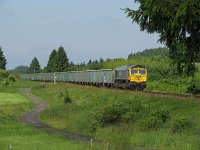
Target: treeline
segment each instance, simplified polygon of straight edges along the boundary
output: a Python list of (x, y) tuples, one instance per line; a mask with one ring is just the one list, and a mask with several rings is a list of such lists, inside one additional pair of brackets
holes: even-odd
[(27, 66), (19, 66), (17, 67), (13, 70), (10, 71), (17, 74), (36, 73), (39, 73), (44, 72), (42, 73), (51, 72), (61, 72), (66, 71), (68, 70), (70, 66), (69, 64), (69, 60), (63, 46), (61, 46), (57, 49), (59, 50), (52, 50), (51, 54), (50, 54), (47, 66), (46, 66), (42, 69), (38, 59), (36, 58), (38, 57), (34, 57), (32, 61), (31, 62), (29, 67)]
[(53, 49), (51, 53), (48, 61), (47, 66), (42, 69), (38, 60), (36, 57), (33, 59), (29, 67), (25, 66), (20, 66), (16, 68), (15, 68), (14, 72), (17, 73), (30, 73), (49, 72), (53, 72), (74, 71), (88, 70), (109, 69), (113, 69), (119, 66), (121, 66), (129, 64), (140, 64), (145, 66), (151, 73), (152, 78), (156, 77), (163, 78), (168, 75), (171, 68), (171, 62), (168, 56), (169, 50), (166, 48), (161, 48), (147, 49), (142, 52), (132, 53), (128, 55), (127, 60), (126, 58), (106, 59), (101, 58), (98, 60), (92, 60), (90, 59), (86, 64), (85, 62), (78, 64), (74, 64), (73, 62), (69, 62), (69, 60), (67, 56), (67, 54), (62, 46), (60, 46), (57, 50)]
[(110, 69), (113, 69), (119, 66), (121, 66), (129, 64), (139, 64), (145, 66), (148, 70), (148, 80), (155, 80), (168, 78), (169, 76), (173, 77), (174, 76), (180, 76), (180, 74), (177, 70), (172, 61), (169, 57), (169, 49), (167, 48), (157, 48), (147, 49), (141, 52), (133, 53), (129, 54), (127, 58), (105, 59), (101, 58), (98, 60), (92, 60), (90, 59), (86, 64), (85, 62), (78, 64), (74, 64), (73, 62), (69, 62), (69, 58), (67, 57), (67, 53), (65, 52), (64, 47), (60, 46), (57, 51), (55, 48), (51, 53), (50, 52), (49, 59), (47, 65), (42, 70), (38, 60), (36, 57), (33, 59), (29, 67), (24, 66), (20, 66), (15, 69), (16, 74), (17, 73), (37, 73), (41, 72), (45, 73), (52, 72), (76, 71), (89, 70)]

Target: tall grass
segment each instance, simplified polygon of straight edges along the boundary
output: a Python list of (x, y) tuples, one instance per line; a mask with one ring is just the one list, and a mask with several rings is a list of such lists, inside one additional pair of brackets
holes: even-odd
[[(39, 89), (33, 87), (34, 93), (42, 97), (49, 105), (49, 109), (41, 115), (41, 119), (53, 126), (75, 132), (91, 135), (97, 138), (99, 138), (109, 143), (111, 149), (128, 149), (136, 147), (150, 147), (169, 149), (200, 149), (199, 139), (200, 119), (200, 107), (199, 102), (193, 99), (174, 98), (154, 96), (139, 94), (136, 92), (106, 89), (87, 86), (83, 86), (60, 83), (54, 84), (50, 83)], [(103, 126), (99, 125), (93, 130), (92, 126), (95, 119), (95, 114), (102, 111), (106, 106), (116, 106), (114, 105), (125, 101), (129, 102), (133, 101), (133, 105), (136, 101), (141, 104), (143, 109), (139, 112), (139, 116), (129, 122), (122, 122), (120, 117), (118, 121), (111, 122)], [(173, 125), (177, 118), (184, 118), (189, 121), (192, 125), (188, 128), (176, 133), (172, 132)], [(64, 94), (67, 91), (72, 103), (64, 103)], [(163, 116), (162, 112), (167, 112), (168, 113), (167, 119), (162, 120)], [(156, 123), (162, 123), (158, 126), (152, 125), (149, 127), (153, 120)], [(126, 109), (121, 109), (110, 113), (117, 113), (122, 110), (128, 110)], [(142, 123), (145, 128), (141, 127), (141, 121)], [(150, 116), (152, 120), (149, 121)]]

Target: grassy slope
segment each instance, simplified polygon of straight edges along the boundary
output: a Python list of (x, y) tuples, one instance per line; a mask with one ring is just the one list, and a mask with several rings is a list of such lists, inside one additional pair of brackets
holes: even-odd
[[(21, 123), (18, 118), (21, 114), (31, 110), (33, 106), (25, 97), (21, 96), (18, 92), (18, 87), (25, 86), (29, 86), (28, 84), (24, 86), (24, 83), (19, 83), (18, 81), (17, 86), (2, 86), (1, 89), (0, 95), (6, 96), (6, 95), (12, 98), (14, 95), (14, 99), (9, 99), (8, 100), (9, 105), (5, 103), (2, 106), (0, 102), (0, 149), (3, 150), (9, 149), (10, 144), (11, 144), (13, 149), (18, 150), (36, 150), (34, 149), (43, 150), (64, 149), (80, 150), (81, 149), (90, 149), (88, 145), (83, 143), (79, 143), (67, 140), (58, 136), (52, 135), (50, 135), (44, 132), (42, 132), (27, 126)], [(23, 104), (21, 101), (17, 105), (16, 101), (16, 97), (24, 100)], [(14, 100), (15, 102), (13, 103), (12, 100)]]
[[(199, 131), (200, 127), (200, 107), (199, 102), (192, 100), (185, 100), (177, 98), (159, 97), (149, 96), (127, 91), (112, 90), (85, 86), (69, 85), (61, 83), (54, 85), (50, 83), (42, 87), (38, 86), (34, 87), (34, 92), (45, 99), (50, 106), (48, 111), (45, 112), (41, 117), (44, 121), (54, 126), (79, 133), (90, 134), (106, 141), (110, 143), (112, 149), (127, 149), (134, 146), (139, 147), (153, 147), (169, 149), (200, 149)], [(98, 128), (95, 132), (91, 131), (91, 125), (94, 119), (93, 114), (106, 105), (112, 104), (114, 102), (127, 101), (125, 100), (139, 101), (146, 110), (148, 110), (146, 115), (134, 122), (130, 123), (121, 123)], [(167, 123), (157, 130), (141, 130), (139, 124), (143, 120), (156, 109), (163, 109), (169, 111), (171, 116)], [(181, 117), (184, 117), (192, 122), (192, 127), (181, 133), (171, 133), (171, 127), (174, 120)], [(69, 95), (72, 100), (72, 104), (63, 104), (63, 94), (67, 89)]]

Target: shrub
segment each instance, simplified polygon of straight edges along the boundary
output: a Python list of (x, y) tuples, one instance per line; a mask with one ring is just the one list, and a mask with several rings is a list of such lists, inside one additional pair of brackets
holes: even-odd
[(15, 77), (7, 71), (5, 70), (0, 70), (0, 83), (5, 85), (12, 84), (15, 82)]
[(200, 94), (200, 77), (196, 76), (191, 80), (191, 84), (190, 82), (188, 89), (188, 92), (195, 95)]
[(94, 129), (98, 126), (105, 126), (111, 124), (113, 124), (121, 122), (129, 122), (135, 119), (136, 117), (143, 108), (141, 104), (139, 102), (135, 101), (125, 101), (121, 102), (117, 102), (110, 104), (107, 105), (102, 108), (98, 111), (94, 113), (94, 120), (91, 128)]
[(132, 121), (136, 121), (140, 115), (139, 113), (135, 112), (128, 112), (124, 114), (121, 116), (121, 118), (122, 122), (127, 123), (131, 122)]
[(157, 110), (151, 113), (149, 114), (151, 115), (146, 116), (143, 120), (138, 123), (140, 124), (138, 124), (140, 129), (145, 130), (156, 130), (163, 126), (167, 121), (167, 120), (170, 116), (169, 115), (169, 111), (165, 110)]
[(191, 128), (192, 124), (191, 121), (185, 118), (178, 118), (174, 120), (171, 127), (171, 131), (174, 133), (178, 133), (182, 132), (187, 129)]
[(5, 71), (7, 70), (1, 70), (0, 68), (0, 79), (7, 78), (9, 76), (9, 72)]
[(10, 74), (8, 78), (11, 83), (14, 83), (16, 80), (15, 76), (11, 74)]
[(64, 103), (71, 103), (72, 102), (70, 97), (69, 96), (68, 91), (65, 91), (64, 96)]

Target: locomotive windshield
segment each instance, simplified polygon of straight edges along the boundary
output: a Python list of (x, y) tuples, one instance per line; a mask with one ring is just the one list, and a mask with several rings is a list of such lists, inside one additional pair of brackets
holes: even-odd
[(130, 73), (134, 74), (138, 74), (138, 70), (132, 70), (132, 72)]
[(140, 74), (146, 74), (146, 70), (140, 70), (140, 72), (139, 70)]

